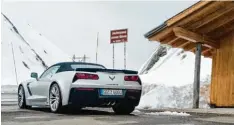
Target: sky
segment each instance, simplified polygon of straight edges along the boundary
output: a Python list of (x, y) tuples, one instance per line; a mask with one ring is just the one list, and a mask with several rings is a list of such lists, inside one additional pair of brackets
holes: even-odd
[[(105, 65), (108, 68), (112, 68), (113, 56), (113, 47), (110, 43), (110, 30), (126, 28), (128, 29), (128, 41), (126, 45), (127, 51), (127, 69), (138, 70), (141, 66), (158, 46), (158, 42), (151, 42), (144, 38), (144, 34), (162, 23), (169, 18), (195, 3), (197, 1), (161, 1), (141, 2), (123, 1), (111, 2), (105, 1), (101, 2), (67, 1), (53, 1), (47, 2), (45, 1), (41, 2), (37, 1), (32, 2), (26, 1), (8, 2), (6, 0), (2, 2), (2, 12), (12, 20), (26, 22), (31, 25), (34, 29), (38, 31), (63, 51), (72, 57), (75, 53), (76, 56), (83, 56), (84, 54), (89, 57), (88, 62), (95, 62), (97, 33), (99, 33), (98, 63)], [(124, 68), (124, 46), (121, 42), (115, 45), (115, 68), (122, 69)]]

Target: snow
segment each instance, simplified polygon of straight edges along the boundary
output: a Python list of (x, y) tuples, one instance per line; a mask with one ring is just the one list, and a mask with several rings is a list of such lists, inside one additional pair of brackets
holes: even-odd
[(140, 113), (140, 111), (136, 109), (132, 112), (136, 113)]
[[(181, 49), (167, 48), (167, 54), (159, 59), (153, 66), (152, 68), (147, 71), (143, 74), (140, 75), (141, 81), (142, 79), (143, 89), (142, 96), (139, 104), (138, 109), (151, 109), (174, 108), (192, 108), (193, 88), (195, 55), (190, 52), (185, 52)], [(202, 57), (201, 62), (201, 87), (202, 89), (200, 95), (200, 108), (209, 108), (208, 104), (209, 102), (209, 88), (211, 72), (211, 59)], [(143, 67), (147, 67), (145, 62)]]
[(33, 29), (30, 25), (25, 22), (21, 22), (17, 20), (13, 20), (6, 15), (6, 17), (2, 16), (2, 39), (1, 43), (2, 47), (2, 72), (3, 70), (2, 77), (1, 85), (17, 85), (15, 73), (15, 68), (13, 58), (13, 50), (14, 52), (15, 62), (18, 82), (21, 82), (25, 80), (30, 79), (30, 72), (36, 72), (40, 74), (49, 66), (58, 62), (65, 61), (70, 61), (69, 57), (62, 51), (54, 45), (45, 37), (40, 33)]
[[(161, 58), (160, 59), (152, 68), (147, 74), (144, 74), (140, 76), (141, 80), (146, 84), (162, 84), (168, 86), (182, 86), (187, 84), (191, 84), (193, 83), (194, 73), (194, 68), (195, 56), (193, 53), (189, 52), (180, 52), (183, 50), (179, 49), (169, 49), (167, 55)], [(210, 75), (211, 71), (211, 60), (207, 58), (202, 57), (201, 70), (201, 79), (203, 79)], [(183, 56), (187, 56), (184, 59), (183, 58), (182, 60)]]
[(160, 116), (161, 115), (174, 116), (190, 116), (190, 114), (182, 112), (175, 112), (165, 111), (163, 112), (156, 112), (146, 113), (144, 114), (151, 115), (155, 115)]
[[(174, 87), (171, 86), (159, 85), (155, 87), (148, 92), (142, 96), (138, 107), (136, 108), (141, 109), (155, 109), (174, 108), (191, 108), (192, 106), (192, 94), (193, 90), (192, 87), (194, 87), (190, 84), (191, 85), (187, 85), (179, 87), (174, 86)], [(209, 107), (207, 103), (208, 103), (208, 101), (206, 97), (208, 95), (204, 95), (200, 97), (200, 108), (207, 108)]]

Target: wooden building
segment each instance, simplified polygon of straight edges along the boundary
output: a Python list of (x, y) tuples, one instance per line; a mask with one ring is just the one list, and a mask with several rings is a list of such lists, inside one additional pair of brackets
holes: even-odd
[(200, 81), (200, 59), (201, 55), (202, 55), (208, 58), (212, 58), (212, 76), (210, 98), (210, 102), (212, 106), (223, 107), (234, 107), (234, 1), (200, 1), (176, 15), (166, 21), (161, 25), (152, 30), (145, 34), (145, 37), (151, 41), (157, 41), (163, 44), (168, 44), (176, 48), (183, 48), (184, 50), (193, 52), (196, 54), (194, 82), (194, 100), (193, 107), (198, 108)]

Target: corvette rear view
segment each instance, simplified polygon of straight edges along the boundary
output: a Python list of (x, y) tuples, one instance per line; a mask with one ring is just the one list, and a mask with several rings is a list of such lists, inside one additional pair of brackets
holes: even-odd
[(103, 66), (98, 64), (89, 63), (73, 62), (64, 62), (53, 65), (49, 68), (39, 77), (37, 77), (37, 73), (32, 73), (31, 77), (36, 78), (35, 79), (22, 82), (19, 86), (18, 92), (19, 108), (27, 108), (33, 106), (48, 106), (52, 112), (59, 112), (64, 110), (64, 107), (78, 108), (89, 107), (112, 107), (112, 108), (116, 114), (130, 114), (138, 104), (140, 99), (142, 86), (141, 85), (141, 81), (138, 76), (136, 71), (126, 70), (121, 70), (107, 69)]

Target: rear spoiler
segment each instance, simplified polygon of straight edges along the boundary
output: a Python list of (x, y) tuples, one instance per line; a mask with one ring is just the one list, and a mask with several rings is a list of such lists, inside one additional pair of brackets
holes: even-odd
[(138, 72), (137, 71), (129, 70), (121, 70), (111, 69), (107, 69), (93, 68), (77, 68), (76, 71), (92, 72), (104, 72), (113, 73), (117, 73), (132, 74), (138, 74)]

